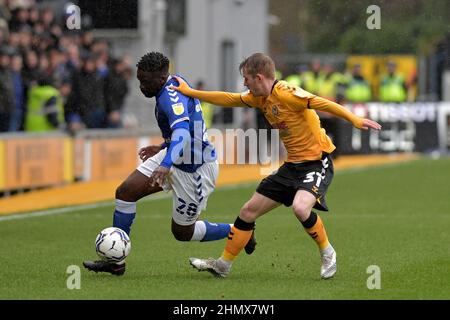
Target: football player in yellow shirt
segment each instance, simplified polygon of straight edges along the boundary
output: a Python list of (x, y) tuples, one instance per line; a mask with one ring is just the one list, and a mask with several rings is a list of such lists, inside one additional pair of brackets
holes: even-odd
[(314, 95), (302, 89), (275, 78), (275, 66), (272, 58), (260, 53), (255, 53), (241, 62), (239, 69), (244, 79), (244, 84), (249, 90), (243, 93), (234, 93), (210, 91), (201, 91), (192, 89), (181, 79), (177, 79), (180, 83), (179, 87), (172, 87), (184, 94), (216, 105), (229, 106), (245, 106), (260, 109), (273, 128), (280, 129), (280, 137), (287, 149), (287, 160), (276, 172), (262, 180), (256, 191), (248, 202), (244, 204), (231, 230), (222, 255), (217, 259), (208, 259), (190, 258), (190, 264), (200, 271), (208, 271), (219, 277), (226, 277), (229, 273), (233, 262), (252, 236), (256, 219), (282, 204), (292, 206), (294, 214), (319, 247), (321, 259), (321, 278), (326, 279), (333, 277), (336, 272), (336, 253), (329, 241), (323, 224), (320, 218), (312, 209), (328, 211), (324, 197), (333, 177), (333, 165), (330, 154), (336, 148), (321, 126), (319, 118), (315, 110), (325, 111), (350, 122), (357, 128), (366, 130), (370, 128), (380, 131), (381, 125), (374, 121), (358, 117), (339, 104)]

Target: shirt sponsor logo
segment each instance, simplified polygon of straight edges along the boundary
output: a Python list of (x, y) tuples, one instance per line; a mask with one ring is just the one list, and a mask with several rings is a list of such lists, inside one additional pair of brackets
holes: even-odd
[(292, 133), (291, 132), (286, 122), (282, 121), (283, 122), (279, 122), (272, 124), (272, 127), (279, 130), (280, 138), (283, 138), (288, 136)]

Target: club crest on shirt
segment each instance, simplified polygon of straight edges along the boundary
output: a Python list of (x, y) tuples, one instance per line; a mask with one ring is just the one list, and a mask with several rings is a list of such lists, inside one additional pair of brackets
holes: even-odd
[(279, 115), (279, 111), (277, 106), (275, 105), (273, 105), (272, 108), (272, 113), (274, 116), (278, 116)]
[(184, 108), (183, 103), (175, 103), (177, 104), (172, 104), (172, 109), (175, 115), (179, 115), (183, 114), (184, 110)]

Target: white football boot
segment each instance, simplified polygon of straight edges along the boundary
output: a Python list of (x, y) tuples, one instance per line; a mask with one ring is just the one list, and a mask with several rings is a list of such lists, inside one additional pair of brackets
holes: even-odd
[(206, 259), (193, 258), (189, 258), (190, 264), (196, 269), (200, 271), (207, 271), (211, 273), (216, 277), (224, 278), (228, 276), (231, 268), (231, 263), (228, 263), (219, 258), (219, 259), (210, 258)]
[(332, 278), (335, 274), (337, 270), (336, 259), (336, 252), (333, 247), (330, 244), (328, 247), (320, 251), (321, 259), (321, 277), (324, 279), (328, 279)]

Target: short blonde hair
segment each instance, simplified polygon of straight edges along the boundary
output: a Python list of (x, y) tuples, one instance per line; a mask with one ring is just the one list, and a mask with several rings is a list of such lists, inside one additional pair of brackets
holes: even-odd
[(275, 64), (273, 60), (268, 56), (264, 54), (260, 53), (256, 53), (245, 59), (240, 63), (239, 68), (242, 75), (244, 70), (251, 75), (254, 76), (259, 73), (269, 78), (275, 78)]

